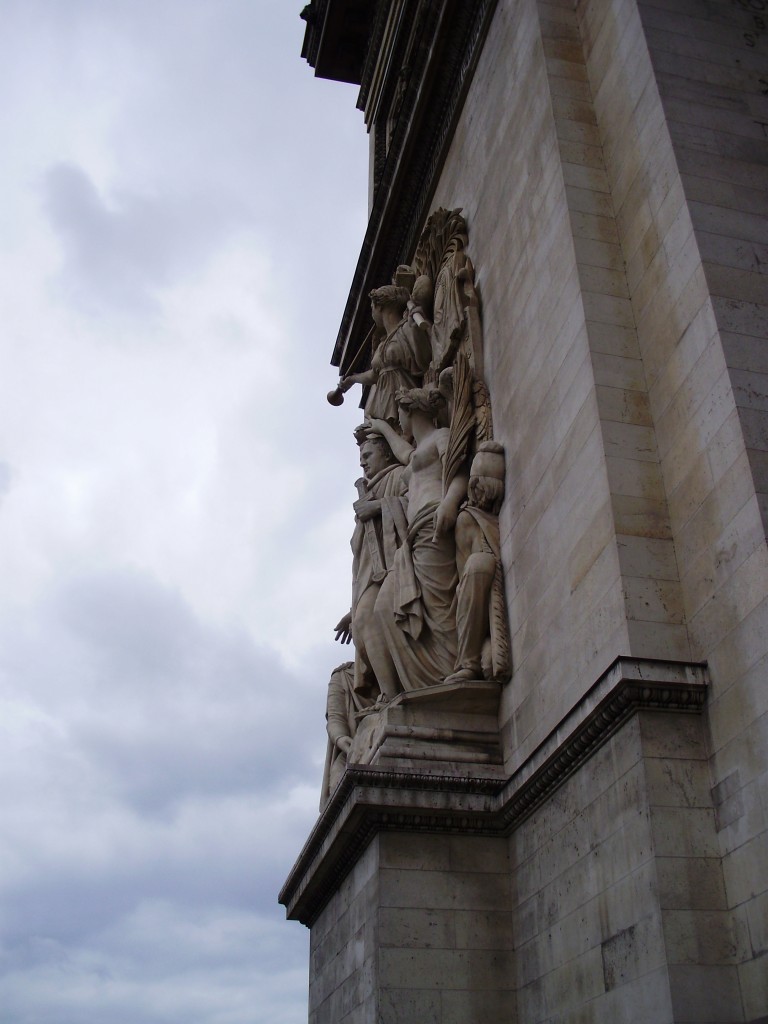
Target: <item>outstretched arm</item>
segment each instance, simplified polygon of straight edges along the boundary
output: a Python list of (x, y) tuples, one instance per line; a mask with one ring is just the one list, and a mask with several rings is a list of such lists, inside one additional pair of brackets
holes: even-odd
[(348, 391), (354, 384), (358, 383), (365, 386), (376, 384), (376, 374), (374, 370), (370, 369), (363, 372), (350, 374), (340, 379), (338, 387), (343, 392)]
[(393, 454), (402, 465), (408, 465), (413, 451), (413, 446), (398, 433), (394, 429), (387, 421), (381, 419), (373, 418), (367, 422), (367, 432), (381, 435), (387, 442)]

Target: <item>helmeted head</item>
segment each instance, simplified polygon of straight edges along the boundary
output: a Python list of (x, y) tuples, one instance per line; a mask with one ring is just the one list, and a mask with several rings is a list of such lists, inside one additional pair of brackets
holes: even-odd
[(485, 441), (480, 444), (471, 465), (468, 489), (469, 505), (495, 515), (499, 512), (504, 496), (505, 458), (503, 446), (496, 441)]

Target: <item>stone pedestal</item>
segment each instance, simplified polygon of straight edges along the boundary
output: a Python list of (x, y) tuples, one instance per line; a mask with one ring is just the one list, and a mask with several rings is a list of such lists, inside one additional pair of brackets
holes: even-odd
[(501, 687), (499, 683), (480, 680), (451, 684), (444, 684), (400, 694), (380, 711), (362, 718), (348, 757), (349, 764), (369, 764), (398, 771), (411, 770), (433, 775), (470, 774), (475, 778), (502, 779), (503, 761), (499, 738), (498, 715)]
[(310, 966), (310, 1024), (443, 1024), (476, 1021), (485, 1024), (501, 1024), (513, 1002), (511, 886), (507, 845), (502, 838), (382, 831), (374, 839), (312, 927)]
[[(525, 1024), (552, 1019), (551, 1005), (580, 1005), (586, 1022), (619, 1019), (630, 1024), (739, 1021), (737, 962), (748, 939), (727, 907), (717, 844), (717, 823), (708, 784), (706, 740), (700, 715), (706, 692), (706, 671), (698, 665), (620, 658), (537, 749), (507, 777), (491, 763), (493, 744), (483, 725), (495, 696), (489, 686), (435, 687), (433, 692), (405, 696), (369, 719), (365, 752), (371, 763), (348, 766), (280, 894), (289, 916), (311, 927), (310, 1024)], [(433, 738), (419, 733), (426, 706), (442, 718)], [(414, 739), (435, 757), (413, 757), (408, 742)], [(478, 762), (469, 762), (469, 742), (476, 744)], [(450, 730), (457, 714), (467, 727)]]

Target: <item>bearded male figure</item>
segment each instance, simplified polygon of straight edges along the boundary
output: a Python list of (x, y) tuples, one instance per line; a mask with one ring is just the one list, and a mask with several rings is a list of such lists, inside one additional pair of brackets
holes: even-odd
[(353, 556), (353, 583), (351, 609), (336, 626), (336, 639), (344, 643), (354, 642), (355, 650), (354, 673), (354, 690), (362, 696), (380, 692), (379, 675), (391, 676), (391, 656), (374, 618), (374, 607), (383, 581), (393, 564), (395, 553), (407, 531), (400, 498), (404, 492), (403, 475), (405, 467), (398, 462), (385, 439), (377, 434), (370, 434), (367, 425), (356, 428), (355, 436), (360, 448), (360, 464), (365, 476), (356, 482), (360, 496), (353, 506), (356, 516), (356, 525), (351, 541)]

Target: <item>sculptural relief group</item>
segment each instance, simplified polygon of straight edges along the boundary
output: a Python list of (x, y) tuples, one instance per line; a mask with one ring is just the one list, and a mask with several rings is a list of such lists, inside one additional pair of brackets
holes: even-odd
[(402, 693), (442, 684), (461, 685), (474, 680), (506, 681), (510, 673), (509, 646), (500, 554), (498, 515), (504, 494), (504, 450), (493, 438), (489, 400), (482, 373), (482, 331), (471, 263), (466, 253), (466, 225), (460, 211), (438, 210), (431, 216), (419, 243), (413, 265), (398, 267), (392, 282), (370, 292), (372, 319), (370, 368), (343, 376), (328, 399), (338, 405), (346, 392), (357, 385), (364, 387), (364, 421), (355, 431), (362, 472), (354, 504), (353, 571), (350, 608), (336, 625), (336, 640), (354, 645), (354, 658), (335, 669), (329, 684), (327, 709), (329, 746), (323, 790), (323, 804), (339, 782), (360, 720), (383, 710)]

